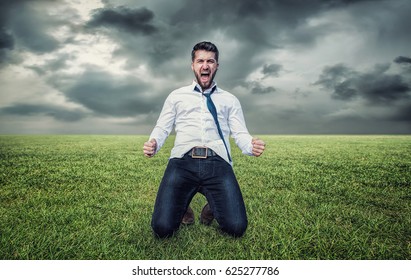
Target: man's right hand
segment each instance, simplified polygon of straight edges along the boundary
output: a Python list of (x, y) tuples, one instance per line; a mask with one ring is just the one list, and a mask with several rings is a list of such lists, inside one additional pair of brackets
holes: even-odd
[(155, 153), (157, 148), (157, 143), (155, 139), (154, 138), (144, 143), (143, 151), (145, 156), (148, 157), (150, 157), (154, 156)]

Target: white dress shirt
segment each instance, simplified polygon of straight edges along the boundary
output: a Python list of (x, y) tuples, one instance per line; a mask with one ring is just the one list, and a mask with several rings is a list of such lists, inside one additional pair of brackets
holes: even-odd
[[(230, 164), (224, 144), (218, 132), (212, 114), (208, 111), (206, 97), (201, 93), (195, 90), (195, 87), (201, 88), (195, 81), (191, 85), (180, 88), (170, 93), (165, 102), (157, 122), (150, 136), (150, 139), (154, 138), (157, 142), (157, 147), (156, 154), (163, 145), (174, 127), (176, 134), (174, 146), (171, 152), (170, 158), (180, 158), (191, 149), (196, 146), (209, 147)], [(216, 107), (220, 126), (223, 133), (228, 150), (231, 156), (229, 137), (230, 135), (234, 138), (236, 145), (242, 150), (243, 154), (252, 155), (252, 137), (247, 130), (241, 106), (239, 100), (232, 94), (217, 87), (211, 97)], [(204, 92), (206, 94), (210, 92), (212, 87)]]

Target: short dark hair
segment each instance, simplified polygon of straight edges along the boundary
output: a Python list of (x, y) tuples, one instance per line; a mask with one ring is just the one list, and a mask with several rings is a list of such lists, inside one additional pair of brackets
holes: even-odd
[(192, 59), (193, 62), (195, 57), (195, 52), (198, 50), (203, 50), (215, 53), (215, 58), (218, 63), (219, 53), (218, 49), (213, 43), (204, 41), (203, 42), (197, 43), (193, 48), (191, 53)]

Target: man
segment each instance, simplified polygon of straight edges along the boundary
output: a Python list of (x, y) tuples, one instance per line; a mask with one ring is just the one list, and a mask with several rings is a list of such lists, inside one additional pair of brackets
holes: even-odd
[(194, 73), (195, 79), (191, 85), (177, 89), (168, 96), (158, 119), (157, 123), (143, 149), (145, 156), (152, 158), (159, 150), (174, 127), (177, 134), (168, 164), (158, 191), (151, 223), (154, 232), (159, 238), (169, 237), (177, 231), (193, 197), (198, 192), (204, 193), (210, 205), (203, 208), (211, 213), (211, 217), (216, 219), (222, 231), (234, 237), (243, 236), (248, 224), (244, 202), (240, 189), (232, 168), (229, 138), (230, 133), (244, 154), (258, 156), (262, 154), (265, 148), (265, 144), (262, 140), (251, 137), (246, 127), (240, 103), (234, 95), (218, 87), (214, 80), (219, 66), (218, 62), (219, 52), (216, 46), (209, 42), (202, 42), (195, 45), (192, 51), (192, 62), (191, 67)]

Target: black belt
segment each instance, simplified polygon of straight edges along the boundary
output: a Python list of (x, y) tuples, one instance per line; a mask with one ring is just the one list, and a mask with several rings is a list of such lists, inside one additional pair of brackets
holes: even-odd
[(211, 156), (217, 156), (217, 152), (216, 154), (212, 149), (205, 147), (193, 147), (187, 154), (193, 158), (200, 158), (204, 159)]

